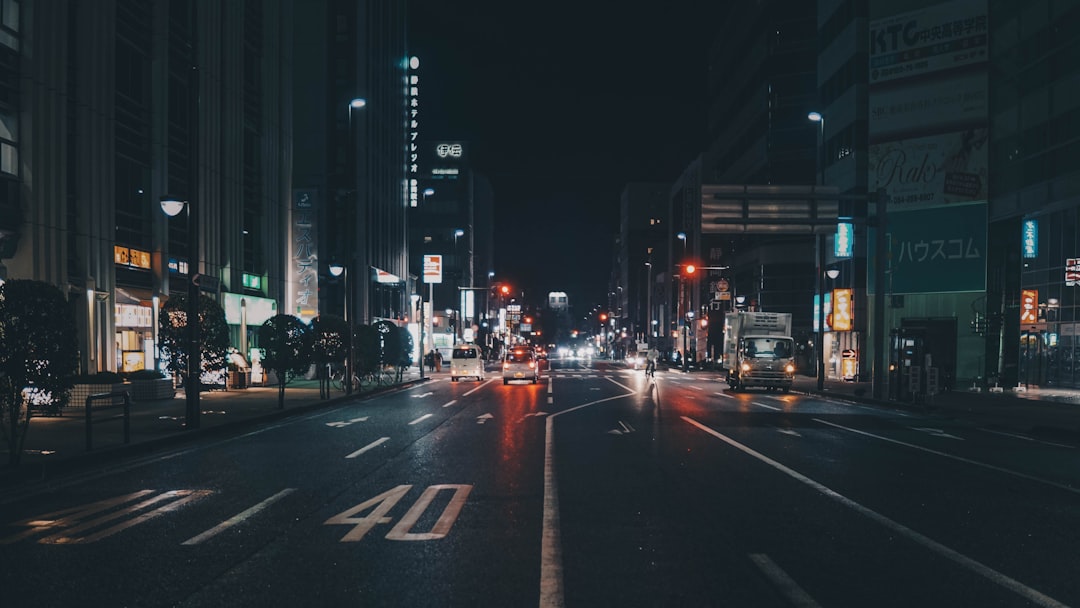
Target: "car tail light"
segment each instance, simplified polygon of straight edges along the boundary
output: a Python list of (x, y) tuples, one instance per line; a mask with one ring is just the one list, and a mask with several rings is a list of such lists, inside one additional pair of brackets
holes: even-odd
[(503, 368), (504, 370), (509, 368), (509, 364), (508, 362), (504, 362), (503, 364)]
[(535, 363), (531, 361), (528, 363), (528, 367), (531, 369), (535, 367)]

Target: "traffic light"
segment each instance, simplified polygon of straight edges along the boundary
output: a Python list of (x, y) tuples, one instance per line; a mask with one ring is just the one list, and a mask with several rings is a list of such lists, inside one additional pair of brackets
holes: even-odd
[(605, 313), (600, 313), (599, 318), (601, 322), (606, 322), (609, 316)]
[(691, 264), (687, 264), (685, 268), (686, 268), (686, 272), (688, 275), (692, 275), (696, 272), (696, 268), (695, 265)]

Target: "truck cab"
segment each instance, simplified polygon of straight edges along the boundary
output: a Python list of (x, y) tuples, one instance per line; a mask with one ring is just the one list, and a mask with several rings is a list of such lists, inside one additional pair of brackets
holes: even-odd
[(794, 357), (794, 341), (791, 335), (791, 317), (789, 313), (735, 312), (725, 316), (724, 364), (727, 370), (727, 382), (733, 390), (740, 391), (750, 387), (764, 387), (770, 390), (778, 389), (788, 393), (793, 383), (795, 370)]

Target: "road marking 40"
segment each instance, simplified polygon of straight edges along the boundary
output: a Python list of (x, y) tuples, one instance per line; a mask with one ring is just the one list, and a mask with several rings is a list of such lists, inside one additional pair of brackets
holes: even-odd
[[(447, 535), (459, 515), (472, 488), (472, 485), (460, 484), (439, 484), (429, 486), (421, 496), (390, 531), (384, 537), (389, 540), (406, 541), (421, 541), (441, 539)], [(344, 536), (340, 542), (355, 542), (360, 540), (378, 524), (389, 524), (393, 519), (386, 516), (409, 491), (413, 485), (400, 485), (365, 501), (325, 521), (323, 525), (354, 525), (353, 529)], [(454, 492), (439, 518), (429, 532), (415, 533), (411, 531), (419, 519), (430, 506), (437, 494), (445, 489)], [(366, 515), (357, 517), (357, 515), (371, 510)]]

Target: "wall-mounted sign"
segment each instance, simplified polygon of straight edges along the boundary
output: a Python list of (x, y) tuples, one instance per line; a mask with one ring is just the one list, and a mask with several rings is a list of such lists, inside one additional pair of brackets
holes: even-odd
[[(408, 123), (408, 140), (406, 144), (409, 161), (408, 172), (411, 176), (419, 173), (418, 123), (419, 109), (419, 79), (418, 70), (420, 62), (418, 57), (413, 56), (408, 59), (408, 115), (406, 119)], [(410, 201), (414, 207), (415, 198)]]
[(128, 328), (149, 328), (153, 327), (152, 307), (144, 306), (124, 304), (115, 304), (114, 309), (115, 323), (117, 327)]
[(389, 272), (377, 268), (373, 268), (372, 273), (374, 281), (381, 284), (398, 284), (402, 282), (401, 278)]
[(1075, 286), (1080, 284), (1080, 258), (1067, 258), (1065, 266), (1065, 282), (1066, 286)]
[(170, 258), (168, 261), (168, 268), (170, 273), (174, 274), (187, 275), (188, 273), (188, 262), (182, 259)]
[(242, 283), (245, 288), (256, 289), (261, 289), (261, 276), (247, 273), (242, 273)]
[(461, 143), (440, 143), (436, 145), (436, 153), (439, 158), (460, 158), (463, 156), (464, 150)]
[(851, 331), (853, 324), (852, 290), (847, 288), (841, 288), (832, 290), (832, 307), (831, 326), (833, 330), (840, 331)]
[(275, 300), (261, 297), (229, 293), (224, 293), (223, 297), (226, 322), (232, 325), (241, 325), (246, 311), (246, 321), (249, 326), (255, 326), (262, 325), (265, 321), (278, 314), (277, 304)]
[(114, 260), (117, 265), (146, 269), (151, 269), (150, 253), (146, 251), (116, 245), (114, 248)]
[(293, 203), (290, 210), (289, 225), (288, 277), (289, 295), (288, 314), (294, 314), (307, 324), (318, 314), (318, 250), (316, 222), (317, 208), (317, 192), (313, 189), (299, 189), (293, 191)]
[(834, 254), (836, 258), (849, 258), (853, 257), (854, 236), (854, 227), (852, 223), (841, 222), (837, 224), (837, 229), (834, 241)]
[(1022, 225), (1022, 257), (1026, 259), (1038, 258), (1038, 220), (1025, 220)]
[(435, 254), (433, 255), (423, 255), (423, 282), (431, 284), (442, 282), (442, 255)]
[(1038, 322), (1038, 290), (1022, 290), (1021, 297), (1021, 324), (1029, 324)]

